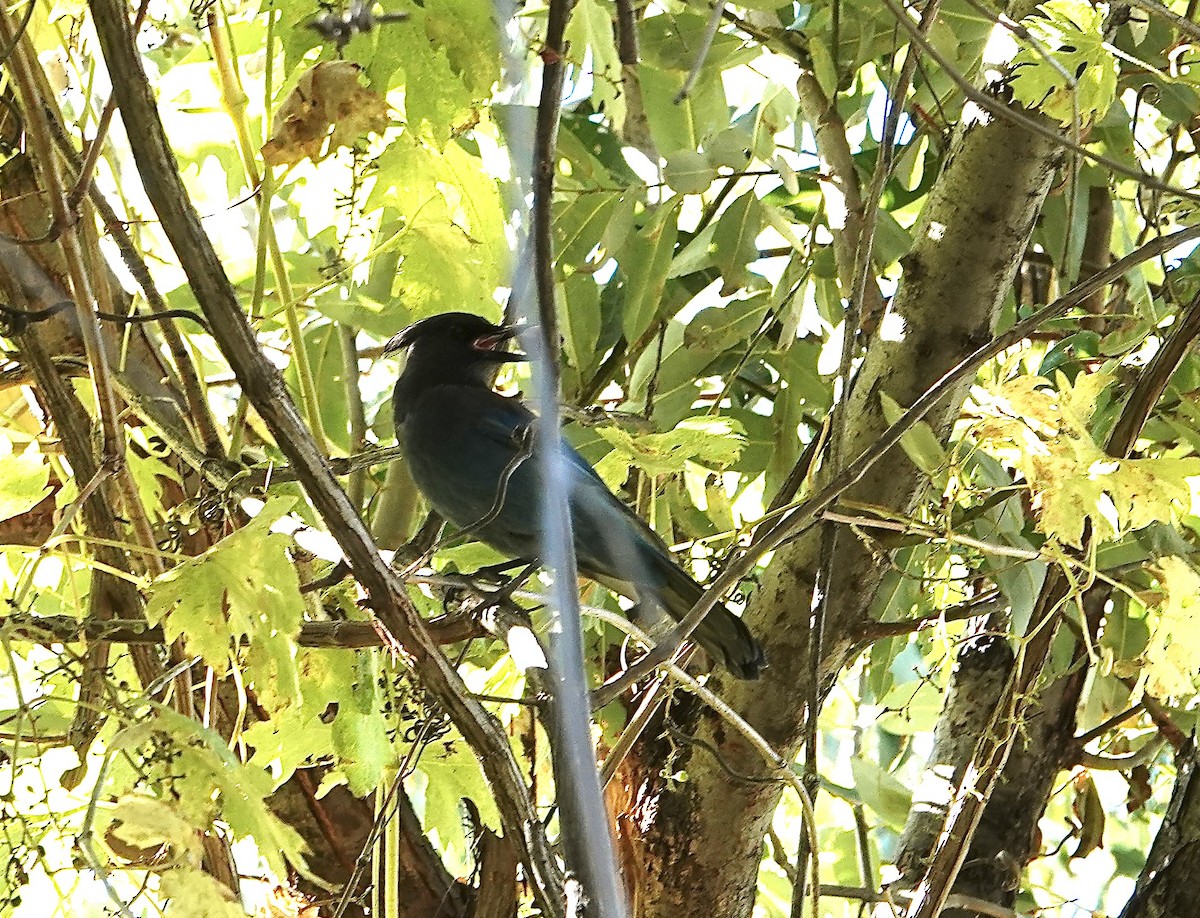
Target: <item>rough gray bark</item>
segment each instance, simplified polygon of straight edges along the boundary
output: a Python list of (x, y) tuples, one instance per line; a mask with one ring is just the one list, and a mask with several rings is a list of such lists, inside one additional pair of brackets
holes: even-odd
[(978, 737), (987, 727), (993, 715), (995, 702), (1008, 680), (1013, 664), (1013, 653), (1007, 642), (1000, 637), (986, 635), (971, 639), (959, 650), (943, 713), (935, 730), (933, 749), (920, 780), (913, 792), (913, 806), (897, 849), (896, 866), (901, 872), (901, 885), (910, 888), (920, 880), (926, 869), (925, 858), (932, 849), (941, 831), (947, 809), (973, 755)]
[[(845, 456), (849, 460), (877, 439), (886, 426), (879, 397), (885, 393), (902, 405), (910, 404), (949, 367), (991, 337), (993, 319), (1006, 294), (1048, 190), (1056, 159), (1055, 144), (1001, 120), (973, 122), (962, 129), (916, 228), (912, 252), (903, 260), (904, 279), (878, 337), (872, 341), (848, 403)], [(758, 754), (707, 711), (676, 718), (673, 726), (718, 750), (722, 763), (697, 744), (684, 746), (672, 766), (688, 771), (687, 783), (668, 789), (658, 775), (663, 763), (649, 750), (622, 775), (638, 809), (626, 828), (636, 835), (638, 901), (643, 916), (675, 916), (701, 902), (715, 915), (748, 915), (752, 907), (763, 836), (780, 795), (779, 786), (733, 780), (728, 772), (762, 776), (763, 766)], [(785, 756), (795, 755), (804, 733), (809, 620), (820, 538), (815, 530), (778, 551), (746, 613), (752, 628), (764, 637), (771, 666), (760, 683), (721, 682), (717, 690)], [(828, 608), (820, 673), (822, 697), (850, 658), (857, 629), (866, 621), (882, 572), (879, 562), (856, 539), (839, 538)], [(851, 492), (849, 498), (904, 512), (914, 505), (925, 479), (897, 449), (875, 466)], [(957, 415), (967, 387), (957, 387), (927, 419), (934, 429), (944, 433)]]
[(1146, 864), (1138, 879), (1134, 893), (1122, 911), (1120, 918), (1192, 918), (1196, 913), (1196, 877), (1200, 875), (1200, 785), (1195, 780), (1196, 752), (1194, 745), (1189, 745), (1177, 759), (1178, 774), (1168, 810), (1153, 844)]

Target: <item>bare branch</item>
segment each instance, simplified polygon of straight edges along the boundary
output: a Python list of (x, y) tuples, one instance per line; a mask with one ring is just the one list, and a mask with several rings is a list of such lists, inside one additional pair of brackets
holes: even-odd
[[(0, 631), (11, 639), (45, 645), (80, 643), (121, 643), (133, 645), (161, 645), (166, 643), (162, 628), (138, 619), (92, 619), (80, 620), (71, 616), (42, 616), (19, 613), (0, 617)], [(313, 648), (346, 649), (387, 646), (389, 642), (376, 623), (359, 621), (304, 622), (296, 639), (300, 646)], [(488, 634), (487, 630), (469, 614), (441, 616), (426, 623), (431, 639), (440, 644), (450, 644)]]
[(562, 881), (541, 824), (533, 808), (507, 738), (499, 723), (471, 698), (460, 677), (438, 649), (394, 574), (390, 571), (302, 421), (278, 373), (261, 352), (232, 287), (185, 191), (159, 117), (153, 92), (141, 66), (124, 5), (118, 0), (91, 0), (93, 19), (144, 187), (220, 345), (247, 396), (293, 465), (312, 503), (335, 538), (367, 592), (371, 607), (430, 693), (438, 699), (475, 753), (493, 790), (506, 832), (519, 840), (523, 861), (538, 904), (550, 915), (561, 915)]

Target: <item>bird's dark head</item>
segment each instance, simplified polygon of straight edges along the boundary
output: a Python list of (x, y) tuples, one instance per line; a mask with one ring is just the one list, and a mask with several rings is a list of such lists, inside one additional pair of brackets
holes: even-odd
[(457, 312), (432, 316), (416, 322), (404, 329), (387, 342), (384, 348), (384, 355), (408, 350), (410, 363), (437, 363), (466, 369), (473, 366), (525, 360), (525, 355), (504, 350), (504, 344), (516, 336), (521, 329), (516, 326), (497, 326), (474, 314)]
[(384, 347), (385, 355), (406, 351), (407, 359), (395, 389), (394, 408), (397, 425), (402, 424), (410, 408), (423, 393), (447, 385), (491, 388), (502, 363), (527, 360), (525, 355), (505, 350), (505, 344), (517, 335), (519, 328), (512, 326), (497, 326), (474, 314), (453, 312), (422, 319), (398, 333)]

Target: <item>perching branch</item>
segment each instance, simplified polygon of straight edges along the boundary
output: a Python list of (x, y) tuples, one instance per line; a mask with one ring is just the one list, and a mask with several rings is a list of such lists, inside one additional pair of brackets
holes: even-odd
[[(163, 645), (167, 643), (161, 626), (150, 626), (145, 620), (124, 618), (103, 620), (94, 618), (81, 620), (72, 616), (40, 616), (21, 613), (0, 617), (0, 632), (12, 639), (48, 646), (57, 644), (86, 643), (121, 643), (133, 645)], [(352, 621), (304, 622), (296, 641), (302, 647), (333, 649), (352, 649), (387, 646), (388, 641), (374, 622)], [(445, 615), (426, 623), (432, 640), (440, 644), (451, 644), (486, 634), (486, 630), (469, 615)]]

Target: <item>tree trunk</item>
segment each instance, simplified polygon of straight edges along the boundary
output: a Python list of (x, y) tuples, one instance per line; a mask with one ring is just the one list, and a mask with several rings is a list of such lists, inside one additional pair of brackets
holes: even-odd
[[(916, 228), (912, 252), (903, 259), (904, 279), (877, 336), (870, 345), (848, 401), (845, 458), (850, 460), (875, 441), (886, 427), (880, 398), (884, 393), (906, 407), (957, 362), (988, 340), (1050, 185), (1058, 152), (1052, 141), (995, 118), (964, 125)], [(636, 802), (636, 815), (625, 824), (641, 857), (634, 880), (642, 916), (677, 916), (703, 903), (706, 911), (724, 916), (749, 915), (753, 904), (763, 838), (781, 793), (779, 784), (747, 783), (730, 775), (764, 775), (762, 757), (712, 713), (677, 705), (672, 708), (672, 726), (720, 753), (721, 761), (699, 743), (677, 746), (668, 773), (686, 770), (687, 782), (672, 787), (663, 780), (663, 750), (644, 749), (621, 777)], [(821, 537), (817, 529), (778, 550), (746, 615), (753, 630), (765, 638), (770, 667), (757, 684), (721, 679), (716, 690), (787, 759), (796, 755), (804, 735), (806, 700), (812, 693), (807, 671), (809, 624)], [(821, 698), (852, 657), (857, 631), (867, 619), (884, 567), (858, 540), (838, 539), (819, 670)], [(853, 499), (904, 513), (924, 488), (924, 477), (899, 450), (892, 450), (847, 495)], [(958, 383), (926, 420), (938, 433), (946, 433), (957, 416), (970, 381)]]
[(1177, 759), (1178, 774), (1169, 807), (1132, 896), (1121, 913), (1120, 918), (1193, 918), (1197, 912), (1196, 876), (1200, 876), (1200, 785), (1195, 780), (1196, 752), (1194, 744), (1190, 744)]

